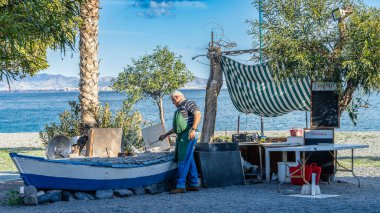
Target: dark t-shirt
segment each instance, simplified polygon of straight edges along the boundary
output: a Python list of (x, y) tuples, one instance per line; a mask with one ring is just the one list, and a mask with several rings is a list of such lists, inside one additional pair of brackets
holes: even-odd
[(183, 117), (184, 118), (186, 119), (188, 124), (191, 127), (193, 125), (194, 121), (194, 115), (196, 111), (200, 111), (198, 107), (194, 101), (188, 100), (186, 100), (186, 99), (182, 101), (177, 108), (178, 111), (180, 111)]

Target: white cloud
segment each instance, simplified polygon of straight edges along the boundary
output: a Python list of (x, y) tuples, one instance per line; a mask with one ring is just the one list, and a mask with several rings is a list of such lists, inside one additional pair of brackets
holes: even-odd
[(195, 8), (197, 9), (202, 8), (206, 8), (207, 6), (203, 1), (195, 0), (136, 0), (131, 2), (131, 6), (135, 8), (140, 8), (141, 10), (137, 12), (137, 15), (140, 16), (151, 18), (166, 16), (169, 17), (175, 17), (174, 9), (179, 8)]
[(199, 1), (176, 1), (175, 3), (175, 7), (192, 8), (207, 8), (207, 4), (203, 2)]

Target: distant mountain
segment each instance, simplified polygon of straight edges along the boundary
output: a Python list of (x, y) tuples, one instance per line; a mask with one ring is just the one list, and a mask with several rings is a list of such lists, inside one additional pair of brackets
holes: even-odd
[[(20, 80), (14, 81), (10, 85), (12, 91), (77, 91), (79, 83), (79, 78), (73, 77), (69, 77), (61, 75), (42, 74), (38, 74), (32, 77), (27, 77)], [(206, 88), (207, 84), (207, 79), (195, 77), (193, 81), (186, 84), (183, 89), (202, 89)], [(99, 78), (99, 91), (110, 91), (112, 83), (110, 82), (115, 78), (107, 76)], [(8, 91), (8, 87), (7, 83), (3, 81), (4, 82), (0, 82), (0, 91)]]

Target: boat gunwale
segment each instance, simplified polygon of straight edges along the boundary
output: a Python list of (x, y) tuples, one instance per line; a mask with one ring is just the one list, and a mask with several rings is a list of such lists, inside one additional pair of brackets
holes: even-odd
[(174, 163), (173, 160), (162, 161), (161, 159), (157, 159), (149, 161), (147, 162), (149, 163), (134, 164), (112, 163), (102, 162), (80, 161), (75, 161), (75, 158), (58, 159), (56, 160), (51, 159), (47, 159), (43, 157), (26, 155), (25, 155), (12, 152), (8, 154), (13, 160), (17, 160), (14, 158), (23, 158), (30, 159), (42, 162), (55, 163), (74, 165), (89, 166), (100, 167), (121, 168), (119, 169), (132, 168), (136, 168), (143, 167), (152, 166), (165, 163), (172, 162)]

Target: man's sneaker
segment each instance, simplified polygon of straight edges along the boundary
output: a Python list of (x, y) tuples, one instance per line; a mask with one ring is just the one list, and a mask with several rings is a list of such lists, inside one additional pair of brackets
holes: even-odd
[(188, 191), (199, 191), (199, 187), (195, 186), (190, 186), (185, 189)]
[(187, 191), (183, 188), (177, 188), (172, 190), (171, 189), (170, 194), (175, 194), (184, 193)]

